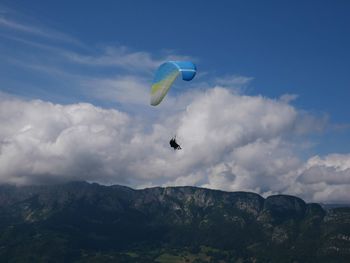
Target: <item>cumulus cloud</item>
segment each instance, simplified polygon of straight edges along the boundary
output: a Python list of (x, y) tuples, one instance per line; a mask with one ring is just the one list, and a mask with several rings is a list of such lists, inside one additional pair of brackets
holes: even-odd
[(103, 176), (108, 176), (109, 164), (118, 160), (109, 155), (110, 147), (116, 143), (121, 144), (131, 131), (128, 129), (129, 117), (123, 113), (113, 110), (106, 110), (87, 104), (77, 104), (64, 106), (40, 101), (24, 101), (12, 99), (0, 102), (1, 119), (0, 140), (1, 144), (0, 167), (1, 181), (23, 184), (67, 180), (97, 178), (100, 171)]
[[(88, 180), (103, 183), (116, 183), (139, 187), (159, 185), (194, 185), (226, 190), (244, 190), (253, 191), (266, 195), (273, 193), (293, 193), (312, 200), (323, 201), (329, 195), (334, 195), (334, 201), (346, 197), (347, 188), (350, 158), (342, 155), (329, 156), (325, 158), (315, 157), (303, 164), (296, 153), (299, 146), (290, 139), (297, 133), (294, 128), (298, 125), (300, 112), (294, 107), (283, 101), (270, 99), (259, 96), (246, 96), (237, 94), (227, 89), (218, 88), (187, 94), (185, 110), (167, 110), (167, 115), (160, 114), (155, 120), (144, 119), (113, 109), (105, 109), (86, 103), (63, 105), (37, 100), (26, 100), (0, 95), (0, 183), (26, 184), (51, 183), (72, 180)], [(172, 151), (168, 145), (169, 138), (175, 134), (184, 148), (180, 151)], [(334, 178), (327, 177), (328, 173), (334, 173)], [(173, 104), (182, 103), (172, 100)]]
[(323, 157), (315, 156), (309, 159), (303, 167), (299, 170), (295, 185), (294, 191), (298, 194), (302, 193), (310, 199), (315, 201), (332, 203), (337, 202), (349, 202), (350, 198), (350, 154), (331, 154)]
[[(234, 191), (252, 191), (265, 195), (284, 193), (297, 195), (309, 201), (326, 202), (348, 202), (350, 195), (350, 155), (334, 154), (323, 157), (314, 156), (305, 163), (298, 157), (298, 151), (304, 147), (291, 139), (300, 134), (295, 127), (304, 125), (300, 115), (305, 114), (285, 102), (257, 96), (243, 96), (223, 88), (215, 88), (205, 91), (187, 94), (185, 110), (174, 110), (166, 109), (167, 115), (161, 114), (154, 120), (142, 119), (114, 109), (105, 109), (86, 103), (63, 105), (37, 100), (29, 101), (2, 95), (0, 99), (0, 183), (28, 184), (53, 183), (72, 180), (87, 180), (111, 184), (116, 183), (139, 187), (162, 185), (194, 185), (211, 188)], [(172, 151), (168, 145), (168, 139), (176, 133), (183, 147), (182, 151)], [(303, 129), (313, 131), (307, 124)], [(172, 100), (172, 104), (182, 103)]]

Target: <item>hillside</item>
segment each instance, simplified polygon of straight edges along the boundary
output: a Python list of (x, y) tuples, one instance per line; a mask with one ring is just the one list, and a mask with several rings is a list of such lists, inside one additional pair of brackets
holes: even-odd
[(74, 182), (60, 185), (19, 187), (4, 185), (0, 187), (0, 262), (279, 262), (299, 262), (350, 262), (350, 208), (333, 208), (325, 210), (318, 204), (308, 204), (299, 198), (285, 195), (274, 195), (265, 199), (258, 194), (245, 192), (226, 192), (193, 187), (160, 187), (138, 190), (122, 186), (105, 186), (83, 182)]

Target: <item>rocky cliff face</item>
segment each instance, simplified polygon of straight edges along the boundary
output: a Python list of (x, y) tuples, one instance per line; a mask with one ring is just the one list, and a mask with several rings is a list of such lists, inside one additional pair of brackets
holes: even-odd
[[(116, 255), (113, 262), (142, 262), (140, 258), (152, 259), (144, 255), (155, 249), (169, 249), (180, 248), (184, 251), (200, 251), (204, 247), (219, 250), (224, 261), (241, 260), (248, 262), (350, 262), (350, 208), (339, 208), (324, 210), (319, 204), (307, 204), (298, 197), (283, 195), (274, 195), (265, 199), (257, 194), (245, 192), (227, 192), (191, 187), (160, 187), (138, 190), (120, 186), (104, 186), (82, 182), (75, 182), (62, 185), (21, 187), (0, 186), (0, 262), (27, 262), (34, 252), (37, 256), (33, 258), (33, 262), (46, 262), (49, 257), (51, 262), (81, 261), (83, 256), (98, 252)], [(144, 256), (136, 259), (130, 256), (129, 251), (142, 251)], [(199, 257), (200, 262), (210, 262), (215, 256)]]

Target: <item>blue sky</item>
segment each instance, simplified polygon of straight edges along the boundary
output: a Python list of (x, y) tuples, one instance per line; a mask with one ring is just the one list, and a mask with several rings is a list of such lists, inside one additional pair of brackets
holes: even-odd
[[(287, 104), (292, 106), (303, 117), (303, 126), (307, 122), (316, 128), (300, 136), (292, 135), (290, 141), (313, 145), (296, 151), (300, 159), (306, 161), (313, 156), (326, 156), (332, 154), (348, 154), (350, 145), (349, 126), (350, 122), (349, 111), (350, 83), (348, 71), (350, 67), (350, 3), (346, 1), (222, 1), (218, 2), (180, 1), (30, 1), (2, 0), (0, 6), (0, 92), (23, 99), (38, 99), (63, 105), (85, 102), (104, 108), (115, 109), (136, 118), (148, 118), (152, 124), (158, 113), (144, 104), (156, 65), (167, 59), (191, 59), (197, 64), (198, 76), (192, 83), (185, 86), (178, 82), (170, 94), (168, 105), (162, 105), (162, 114), (169, 112), (170, 105), (177, 105), (176, 112), (186, 109), (193, 92), (198, 94), (218, 85), (244, 96), (255, 98), (261, 96), (269, 100), (280, 100), (281, 96), (290, 95)], [(189, 99), (182, 104), (176, 104), (181, 95)]]
[[(44, 26), (69, 35), (90, 46), (107, 45), (122, 45), (130, 48), (156, 54), (161, 50), (165, 50), (193, 57), (199, 61), (198, 66), (199, 70), (207, 72), (209, 76), (236, 74), (255, 78), (248, 91), (252, 94), (260, 94), (271, 97), (277, 97), (285, 93), (298, 94), (298, 99), (293, 103), (307, 110), (328, 113), (333, 121), (340, 123), (349, 122), (347, 100), (350, 94), (348, 71), (350, 64), (350, 19), (348, 15), (350, 8), (348, 1), (225, 1), (219, 3), (190, 3), (186, 1), (151, 1), (106, 1), (102, 4), (83, 1), (61, 1), (57, 2), (37, 1), (3, 1), (2, 6), (11, 10), (10, 19), (14, 18), (22, 23), (31, 23), (39, 27)], [(14, 43), (2, 39), (2, 50), (11, 44), (11, 52), (18, 53), (24, 46), (13, 47)], [(1, 68), (9, 67), (2, 62)]]
[(7, 5), (41, 25), (43, 24), (72, 36), (90, 45), (105, 43), (117, 44), (156, 54), (160, 50), (172, 50), (177, 53), (189, 55), (200, 60), (198, 67), (213, 74), (235, 74), (255, 77), (254, 92), (270, 96), (278, 96), (284, 92), (295, 93), (300, 96), (297, 103), (308, 109), (330, 112), (336, 121), (347, 121), (346, 101), (349, 96), (349, 83), (348, 72), (350, 57), (349, 51), (350, 41), (350, 19), (348, 15), (350, 8), (348, 1), (226, 1), (219, 3), (188, 3), (188, 1), (151, 1), (106, 1), (102, 4), (83, 1), (61, 1), (57, 2), (35, 1), (28, 2), (18, 1), (4, 1)]

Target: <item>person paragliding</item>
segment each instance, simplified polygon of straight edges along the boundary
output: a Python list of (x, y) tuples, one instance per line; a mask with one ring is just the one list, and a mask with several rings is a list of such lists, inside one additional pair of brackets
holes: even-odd
[[(169, 61), (160, 65), (155, 74), (151, 89), (150, 103), (152, 106), (156, 106), (160, 104), (168, 92), (170, 88), (179, 75), (181, 74), (183, 80), (188, 81), (192, 80), (195, 76), (197, 71), (196, 67), (192, 62), (188, 61)], [(176, 142), (176, 135), (169, 142), (170, 146), (176, 150), (182, 149), (180, 145)]]
[(173, 148), (175, 149), (173, 150), (178, 150), (182, 149), (180, 145), (178, 144), (176, 140), (176, 136), (174, 136), (169, 142), (170, 146)]

